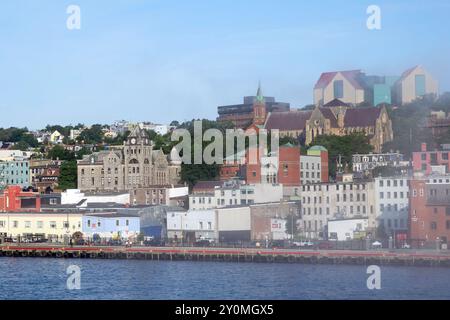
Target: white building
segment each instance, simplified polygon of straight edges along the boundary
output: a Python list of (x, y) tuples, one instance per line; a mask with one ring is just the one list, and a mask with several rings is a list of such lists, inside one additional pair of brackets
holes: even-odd
[(66, 191), (61, 193), (61, 205), (76, 205), (79, 207), (87, 207), (89, 203), (114, 203), (121, 204), (125, 205), (130, 204), (130, 193), (126, 192), (120, 193), (88, 193), (82, 192), (78, 189), (70, 189)]
[(385, 230), (389, 235), (394, 230), (406, 230), (408, 226), (409, 196), (409, 186), (407, 177), (379, 177), (375, 179), (375, 207), (377, 219), (380, 225), (384, 225)]
[(283, 198), (283, 186), (279, 184), (257, 184), (247, 185), (239, 183), (230, 183), (229, 185), (225, 184), (224, 186), (215, 188), (213, 192), (193, 194), (189, 196), (189, 208), (192, 210), (204, 210), (216, 208), (221, 208), (229, 206), (251, 205), (252, 204), (274, 202), (281, 201)]
[(216, 230), (217, 226), (216, 221), (216, 214), (215, 210), (191, 210), (187, 211), (177, 211), (167, 212), (167, 237), (173, 239), (175, 238), (182, 239), (190, 238), (192, 240), (201, 238), (210, 239), (217, 239), (217, 234)]
[(33, 152), (28, 151), (12, 150), (0, 150), (0, 161), (13, 161), (17, 159), (27, 160), (28, 159), (35, 153)]
[(300, 173), (301, 183), (304, 184), (321, 183), (321, 156), (302, 155), (300, 158)]
[(378, 167), (400, 167), (409, 165), (408, 162), (403, 161), (403, 155), (399, 153), (386, 153), (384, 154), (354, 154), (352, 157), (353, 168), (353, 172), (368, 172)]
[(368, 218), (369, 227), (374, 232), (377, 226), (376, 219), (374, 185), (373, 181), (357, 181), (355, 182), (344, 182), (304, 185), (300, 187), (301, 212), (300, 227), (300, 232), (307, 238), (315, 239), (320, 238), (325, 238), (328, 221), (339, 218), (341, 219), (358, 218), (356, 217)]
[(356, 218), (354, 219), (340, 219), (330, 220), (328, 223), (328, 239), (333, 240), (342, 241), (351, 240), (359, 238), (366, 238), (366, 232), (369, 228), (369, 222), (367, 218)]
[(285, 240), (290, 238), (290, 236), (287, 232), (286, 227), (287, 222), (286, 219), (272, 218), (270, 224), (271, 222), (271, 230), (272, 238), (270, 239), (277, 240)]
[(249, 206), (243, 206), (239, 207), (224, 208), (216, 209), (217, 229), (219, 240), (221, 242), (251, 241), (251, 210)]

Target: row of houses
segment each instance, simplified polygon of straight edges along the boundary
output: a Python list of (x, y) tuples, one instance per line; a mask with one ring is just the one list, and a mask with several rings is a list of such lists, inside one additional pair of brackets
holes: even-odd
[(314, 184), (299, 186), (297, 195), (286, 196), (281, 185), (260, 184), (254, 185), (241, 184), (216, 186), (201, 184), (189, 197), (190, 208), (163, 206), (133, 206), (128, 204), (130, 194), (108, 195), (88, 195), (74, 191), (60, 195), (56, 194), (38, 195), (15, 188), (5, 190), (0, 199), (0, 233), (8, 236), (28, 238), (33, 236), (60, 241), (79, 232), (85, 238), (97, 237), (106, 239), (135, 238), (139, 234), (188, 242), (193, 242), (198, 239), (208, 239), (220, 242), (275, 240), (290, 239), (293, 233), (287, 226), (296, 223), (298, 231), (297, 236), (303, 239), (320, 240), (325, 239), (346, 240), (358, 238), (380, 238), (380, 229), (397, 241), (415, 241), (416, 245), (432, 242), (439, 238), (445, 244), (450, 234), (450, 175), (432, 174), (427, 176), (420, 172), (411, 177), (379, 177), (372, 180), (364, 180)]

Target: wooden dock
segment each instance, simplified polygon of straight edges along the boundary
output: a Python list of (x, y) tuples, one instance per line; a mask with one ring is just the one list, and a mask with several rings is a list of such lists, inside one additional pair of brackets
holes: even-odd
[(75, 247), (44, 245), (1, 245), (0, 250), (0, 257), (29, 257), (79, 259), (129, 259), (152, 260), (189, 261), (206, 261), (252, 263), (292, 263), (317, 264), (377, 265), (414, 266), (443, 267), (450, 267), (450, 252), (413, 252), (365, 251), (350, 251), (332, 250), (324, 251), (284, 249), (216, 248), (168, 247), (134, 247), (130, 248), (120, 247), (101, 247), (89, 246)]

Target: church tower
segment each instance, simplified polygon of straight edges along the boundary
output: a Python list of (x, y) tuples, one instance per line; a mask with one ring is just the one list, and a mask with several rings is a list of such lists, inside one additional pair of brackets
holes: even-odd
[(262, 125), (265, 123), (266, 117), (266, 106), (265, 99), (262, 92), (261, 88), (261, 84), (259, 83), (258, 89), (257, 91), (256, 100), (253, 105), (253, 124), (256, 125)]
[(137, 125), (132, 128), (130, 135), (124, 143), (124, 169), (125, 185), (127, 190), (148, 186), (152, 184), (152, 163), (151, 159), (152, 159), (153, 146), (145, 132)]

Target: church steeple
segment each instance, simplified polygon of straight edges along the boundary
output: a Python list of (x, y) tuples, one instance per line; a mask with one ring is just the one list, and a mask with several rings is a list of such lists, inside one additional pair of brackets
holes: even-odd
[(261, 82), (259, 81), (256, 97), (257, 102), (262, 103), (266, 102), (265, 101), (262, 91), (261, 86)]
[(262, 92), (261, 86), (261, 82), (259, 82), (256, 98), (256, 100), (253, 106), (253, 111), (254, 115), (253, 124), (258, 125), (263, 125), (266, 119), (266, 108), (265, 99)]

